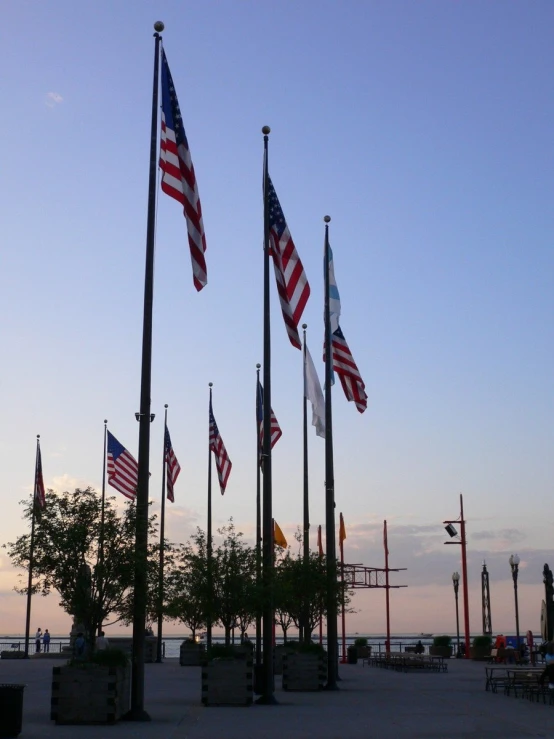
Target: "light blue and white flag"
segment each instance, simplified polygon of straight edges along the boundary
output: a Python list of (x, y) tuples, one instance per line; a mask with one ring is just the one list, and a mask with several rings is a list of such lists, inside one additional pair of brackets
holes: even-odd
[(339, 328), (339, 322), (341, 311), (340, 297), (334, 272), (334, 266), (333, 255), (331, 247), (329, 245), (329, 300), (330, 322), (331, 335)]

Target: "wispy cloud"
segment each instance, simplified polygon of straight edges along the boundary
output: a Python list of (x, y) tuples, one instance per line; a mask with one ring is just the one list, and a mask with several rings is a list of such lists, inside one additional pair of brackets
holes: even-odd
[(46, 99), (45, 103), (47, 106), (52, 108), (59, 104), (63, 101), (63, 97), (59, 93), (55, 92), (48, 92), (46, 95)]

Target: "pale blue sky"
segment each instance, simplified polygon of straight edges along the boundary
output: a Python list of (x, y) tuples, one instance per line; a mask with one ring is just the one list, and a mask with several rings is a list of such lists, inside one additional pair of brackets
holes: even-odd
[[(337, 388), (334, 399), (337, 510), (343, 510), (355, 559), (377, 567), (383, 562), (376, 531), (388, 517), (393, 565), (409, 567), (401, 597), (409, 610), (420, 588), (434, 588), (429, 621), (415, 623), (413, 631), (435, 629), (437, 597), (450, 604), (452, 569), (459, 569), (457, 549), (442, 547), (441, 520), (457, 516), (458, 492), (464, 493), (469, 524), (472, 587), (477, 588), (482, 556), (500, 557), (492, 581), (509, 588), (507, 559), (514, 545), (528, 566), (521, 575), (530, 588), (528, 627), (536, 628), (541, 596), (540, 571), (551, 552), (552, 447), (553, 289), (552, 28), (554, 5), (548, 0), (479, 0), (243, 2), (37, 2), (4, 3), (2, 14), (3, 115), (1, 121), (3, 259), (0, 282), (4, 356), (0, 376), (3, 415), (0, 442), (1, 542), (22, 531), (17, 502), (32, 486), (35, 434), (41, 433), (46, 485), (100, 484), (103, 417), (119, 440), (136, 454), (149, 139), (153, 51), (152, 22), (165, 21), (164, 44), (180, 102), (198, 180), (207, 237), (208, 285), (200, 295), (194, 290), (184, 221), (177, 203), (161, 194), (158, 209), (153, 363), (152, 496), (159, 496), (163, 403), (170, 404), (169, 428), (182, 469), (169, 533), (178, 541), (205, 518), (208, 381), (214, 381), (214, 413), (234, 465), (225, 498), (215, 498), (214, 515), (218, 523), (233, 515), (239, 527), (250, 533), (255, 511), (254, 365), (262, 359), (262, 125), (270, 124), (270, 173), (313, 290), (305, 314), (312, 353), (321, 375), (323, 215), (330, 214), (336, 276), (342, 299), (342, 327), (368, 388), (368, 410), (362, 417)], [(301, 354), (289, 344), (273, 292), (273, 405), (284, 434), (274, 451), (274, 514), (289, 535), (301, 519)], [(324, 523), (323, 440), (311, 437), (312, 524)], [(24, 601), (7, 597), (12, 578), (2, 555), (0, 589), (17, 622)]]

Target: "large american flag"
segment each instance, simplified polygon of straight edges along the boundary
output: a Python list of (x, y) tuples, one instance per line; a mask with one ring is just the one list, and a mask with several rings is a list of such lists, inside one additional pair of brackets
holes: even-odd
[(201, 206), (195, 174), (178, 101), (164, 50), (162, 49), (161, 87), (162, 91), (161, 139), (159, 164), (163, 173), (161, 187), (164, 192), (182, 204), (187, 225), (189, 243), (191, 254), (194, 284), (199, 292), (207, 283), (207, 274), (205, 258), (206, 245)]
[(232, 464), (227, 452), (214, 417), (211, 398), (210, 397), (209, 412), (209, 449), (214, 453), (221, 494), (224, 494), (229, 476), (232, 468)]
[(181, 470), (181, 468), (173, 449), (168, 428), (165, 426), (164, 442), (166, 471), (166, 490), (167, 498), (172, 502), (174, 502), (174, 486)]
[(109, 484), (128, 498), (134, 500), (136, 496), (136, 491), (138, 483), (138, 463), (126, 448), (108, 431), (107, 456), (107, 466), (108, 480)]
[(267, 179), (267, 203), (269, 220), (270, 253), (273, 259), (277, 287), (283, 316), (290, 341), (296, 348), (301, 349), (298, 327), (305, 306), (310, 294), (310, 289), (304, 269), (294, 244), (281, 207), (271, 180), (268, 174)]
[(37, 449), (36, 462), (35, 475), (34, 496), (34, 500), (40, 509), (44, 509), (46, 501), (45, 498), (45, 491), (43, 477), (41, 455), (40, 445), (37, 439)]
[(365, 385), (362, 379), (357, 366), (351, 353), (340, 326), (332, 335), (332, 367), (339, 377), (346, 397), (348, 401), (354, 401), (359, 412), (362, 413), (367, 409), (367, 395), (365, 391)]
[[(258, 395), (256, 407), (257, 413), (257, 418), (259, 430), (260, 448), (261, 456), (263, 453), (263, 446), (264, 434), (263, 425), (264, 412), (263, 389), (261, 383), (258, 381)], [(282, 435), (282, 432), (276, 417), (272, 409), (271, 410), (271, 450)], [(260, 462), (261, 464), (263, 460), (263, 456), (262, 455)]]

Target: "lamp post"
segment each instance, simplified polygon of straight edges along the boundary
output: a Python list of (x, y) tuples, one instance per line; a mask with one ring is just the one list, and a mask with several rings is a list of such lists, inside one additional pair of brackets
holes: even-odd
[(516, 637), (517, 649), (520, 649), (519, 615), (518, 604), (518, 594), (517, 585), (520, 557), (516, 554), (509, 557), (509, 561), (511, 568), (514, 587), (515, 610), (516, 628)]
[[(450, 537), (457, 539), (454, 541), (445, 542), (445, 544), (459, 544), (461, 547), (461, 559), (462, 571), (461, 575), (464, 606), (464, 628), (465, 644), (464, 657), (469, 660), (470, 652), (470, 634), (469, 615), (468, 592), (467, 561), (467, 544), (463, 504), (463, 497), (460, 493), (460, 517), (455, 520), (447, 520), (443, 522), (446, 530)], [(454, 525), (455, 523), (459, 523), (460, 527), (460, 535)]]
[(456, 656), (458, 658), (460, 655), (460, 641), (459, 618), (458, 596), (459, 584), (460, 576), (458, 572), (453, 572), (452, 577), (455, 597), (456, 619), (457, 647)]

